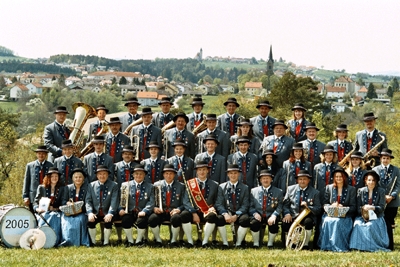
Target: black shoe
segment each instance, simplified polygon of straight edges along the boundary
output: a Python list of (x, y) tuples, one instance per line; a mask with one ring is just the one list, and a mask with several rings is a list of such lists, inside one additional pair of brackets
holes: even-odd
[(229, 245), (222, 244), (224, 245), (221, 246), (221, 250), (228, 250), (229, 249)]
[(206, 244), (204, 244), (203, 243), (202, 248), (208, 249), (206, 248), (210, 248), (210, 246), (207, 242)]
[(201, 247), (202, 245), (202, 241), (201, 240), (197, 240), (195, 244), (197, 248), (198, 247)]
[(261, 247), (258, 245), (252, 245), (252, 248), (255, 249), (259, 249)]
[(159, 248), (163, 246), (162, 243), (163, 242), (159, 242), (157, 241), (154, 243), (154, 247), (158, 247)]
[(186, 248), (190, 248), (188, 249), (193, 248), (194, 248), (194, 245), (190, 243), (187, 243), (186, 246)]
[(171, 243), (170, 243), (169, 247), (172, 248), (179, 248), (179, 244), (177, 242), (173, 242)]
[(105, 247), (109, 247), (110, 246), (111, 247), (112, 246), (111, 243), (104, 244), (104, 242), (102, 246)]
[(130, 242), (127, 242), (125, 245), (125, 247), (131, 247), (135, 246), (135, 244)]
[(274, 249), (274, 247), (273, 246), (269, 246), (266, 248), (270, 249)]
[(213, 240), (211, 244), (212, 244), (213, 247), (218, 247), (219, 246), (219, 242), (215, 240)]
[(308, 246), (303, 246), (302, 250), (310, 250), (310, 247)]
[(139, 247), (144, 247), (145, 246), (144, 242), (140, 241), (142, 242), (139, 242), (135, 243), (135, 246), (141, 248)]
[(118, 246), (122, 245), (123, 243), (123, 241), (119, 239), (119, 240), (116, 241), (115, 245)]
[(179, 244), (181, 247), (185, 247), (186, 246), (186, 242), (184, 240), (180, 240), (179, 243)]
[(144, 244), (148, 244), (148, 240), (146, 239), (144, 239), (143, 242)]

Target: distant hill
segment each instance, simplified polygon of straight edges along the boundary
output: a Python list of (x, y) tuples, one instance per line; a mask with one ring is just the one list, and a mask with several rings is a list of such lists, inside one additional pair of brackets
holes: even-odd
[(0, 56), (11, 57), (15, 57), (14, 52), (13, 50), (12, 52), (12, 50), (2, 46), (0, 46)]

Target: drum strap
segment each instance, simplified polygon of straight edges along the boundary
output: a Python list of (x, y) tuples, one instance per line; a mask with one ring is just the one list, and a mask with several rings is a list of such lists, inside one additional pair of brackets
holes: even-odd
[(45, 218), (44, 218), (42, 214), (39, 214), (39, 215), (44, 222), (51, 228), (50, 224), (49, 224)]

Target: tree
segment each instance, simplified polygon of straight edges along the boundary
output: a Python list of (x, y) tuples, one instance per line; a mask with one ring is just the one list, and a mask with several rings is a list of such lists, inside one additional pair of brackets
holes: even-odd
[(393, 97), (394, 91), (392, 87), (393, 86), (388, 86), (387, 93), (387, 94), (391, 99)]
[(214, 78), (213, 83), (215, 85), (220, 85), (222, 82), (223, 81), (219, 78)]
[(368, 87), (368, 89), (366, 97), (370, 99), (377, 98), (377, 96), (375, 88), (373, 84), (374, 83), (370, 83)]
[(119, 84), (122, 85), (126, 85), (127, 83), (127, 81), (125, 77), (123, 76), (122, 76), (119, 81)]
[(0, 76), (0, 90), (4, 88), (5, 86), (6, 88), (6, 82), (5, 84), (4, 76)]
[(257, 59), (256, 61), (255, 57), (252, 57), (251, 60), (250, 64), (258, 64)]
[(116, 83), (116, 77), (114, 76), (112, 80), (112, 85)]
[(62, 87), (66, 86), (65, 85), (65, 78), (64, 74), (60, 74), (60, 76), (58, 80), (58, 84)]
[(357, 83), (360, 85), (364, 86), (365, 84), (365, 83), (362, 78), (363, 77), (359, 77), (357, 80)]
[(291, 72), (286, 72), (283, 76), (279, 81), (275, 83), (268, 98), (274, 107), (273, 112), (274, 116), (280, 119), (290, 118), (291, 112), (291, 108), (297, 103), (302, 103), (305, 107), (314, 111), (318, 111), (323, 109), (323, 103), (324, 99), (322, 95), (317, 92), (317, 82), (312, 80), (310, 77), (296, 77), (296, 75)]
[(13, 82), (11, 83), (14, 83), (18, 81), (16, 77), (14, 76), (11, 81)]
[(398, 92), (399, 90), (399, 83), (396, 77), (395, 77), (391, 80), (390, 84), (392, 87), (394, 92)]

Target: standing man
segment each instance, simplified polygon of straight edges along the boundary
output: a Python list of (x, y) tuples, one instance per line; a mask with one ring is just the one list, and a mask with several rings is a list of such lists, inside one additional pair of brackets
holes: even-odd
[[(114, 168), (113, 159), (107, 154), (103, 153), (104, 149), (104, 136), (95, 136), (91, 142), (93, 143), (94, 148), (94, 152), (91, 153), (85, 156), (83, 161), (84, 167), (84, 169), (88, 176), (88, 181), (91, 182), (95, 181), (97, 178), (96, 171), (99, 165), (106, 166), (109, 171), (109, 174), (113, 173)], [(110, 180), (112, 180), (112, 175), (110, 175)]]
[(219, 143), (218, 139), (212, 133), (202, 140), (206, 148), (206, 152), (196, 155), (196, 156), (194, 161), (196, 165), (199, 162), (204, 161), (208, 162), (209, 167), (210, 167), (208, 179), (215, 181), (220, 184), (226, 181), (226, 177), (225, 173), (226, 169), (226, 158), (216, 153), (216, 149)]
[[(230, 164), (227, 169), (227, 176), (229, 177), (229, 181), (219, 185), (220, 188), (216, 204), (216, 207), (218, 215), (218, 220), (223, 220), (226, 224), (230, 224), (232, 228), (232, 231), (238, 226), (237, 234), (235, 229), (234, 233), (236, 236), (236, 247), (246, 247), (242, 244), (250, 224), (250, 219), (248, 215), (250, 198), (249, 200), (249, 190), (248, 186), (239, 181), (240, 169), (237, 164)], [(218, 229), (224, 246), (227, 246), (227, 242), (226, 227), (219, 227)]]
[(236, 99), (236, 98), (231, 97), (233, 98), (228, 98), (228, 100), (224, 102), (224, 106), (226, 107), (227, 112), (217, 117), (217, 129), (219, 129), (226, 132), (229, 136), (229, 137), (233, 135), (237, 132), (238, 123), (240, 122), (239, 119), (239, 115), (235, 113), (236, 109), (240, 106)]
[(70, 131), (64, 124), (66, 119), (67, 114), (69, 114), (65, 106), (59, 106), (54, 113), (56, 118), (54, 122), (46, 126), (44, 130), (43, 136), (44, 142), (47, 148), (51, 154), (48, 155), (48, 161), (53, 163), (55, 158), (62, 156), (62, 152), (61, 145), (63, 140), (69, 139)]
[(91, 182), (88, 188), (85, 201), (86, 213), (88, 216), (88, 229), (90, 238), (93, 245), (96, 245), (96, 224), (104, 221), (104, 241), (103, 245), (105, 246), (109, 245), (109, 241), (111, 234), (112, 223), (117, 213), (118, 207), (119, 193), (117, 184), (110, 179), (108, 179), (110, 172), (109, 167), (102, 165), (98, 165), (96, 172), (97, 181)]
[(69, 140), (66, 140), (62, 141), (62, 150), (63, 156), (56, 158), (54, 162), (54, 166), (55, 168), (56, 166), (59, 171), (60, 175), (60, 180), (63, 186), (65, 186), (73, 183), (72, 178), (72, 171), (76, 168), (83, 168), (83, 164), (81, 160), (73, 155), (74, 149), (74, 147), (71, 140), (67, 139)]
[(163, 179), (163, 175), (162, 171), (164, 167), (167, 162), (163, 160), (159, 157), (159, 154), (160, 148), (156, 141), (151, 141), (149, 145), (145, 149), (148, 150), (150, 154), (150, 158), (148, 158), (142, 161), (141, 164), (144, 165), (144, 168), (147, 172), (145, 179), (149, 183), (153, 184), (158, 181)]
[(238, 174), (240, 175), (239, 180), (244, 184), (248, 186), (249, 190), (253, 188), (258, 186), (257, 175), (258, 177), (258, 158), (255, 154), (248, 152), (251, 142), (247, 136), (242, 136), (238, 138), (237, 143), (239, 151), (232, 154), (228, 156), (227, 164), (238, 164), (240, 172), (242, 172)]
[(311, 122), (310, 122), (308, 123), (307, 123), (305, 132), (307, 139), (300, 142), (303, 144), (303, 148), (305, 149), (307, 157), (305, 158), (311, 163), (311, 167), (313, 170), (315, 165), (321, 162), (320, 159), (320, 155), (323, 150), (325, 147), (325, 143), (322, 142), (318, 140), (317, 139), (319, 128), (316, 127), (315, 123)]
[(99, 121), (90, 124), (87, 143), (88, 142), (96, 135), (100, 132), (103, 127), (103, 124), (108, 122), (104, 121), (109, 110), (104, 106), (106, 105), (100, 105), (96, 108), (96, 112), (98, 120)]
[(115, 179), (114, 179), (117, 183), (118, 184), (118, 188), (120, 188), (122, 183), (131, 181), (135, 178), (133, 178), (134, 169), (137, 164), (133, 160), (134, 155), (134, 151), (133, 147), (129, 145), (125, 145), (122, 151), (122, 156), (123, 160), (115, 164), (114, 175)]
[(139, 143), (138, 147), (139, 149), (139, 160), (141, 161), (150, 157), (149, 152), (145, 148), (149, 145), (150, 141), (156, 141), (161, 149), (159, 156), (161, 156), (162, 150), (162, 136), (160, 128), (159, 128), (152, 124), (152, 116), (153, 112), (152, 112), (151, 108), (143, 108), (141, 115), (143, 123), (132, 128), (131, 132), (130, 139), (136, 135)]
[(189, 132), (193, 132), (194, 128), (195, 128), (203, 121), (203, 117), (204, 115), (202, 112), (203, 106), (204, 108), (205, 103), (203, 102), (201, 97), (196, 97), (195, 99), (194, 97), (191, 104), (193, 111), (194, 112), (187, 115), (189, 121), (186, 126), (186, 128)]
[[(253, 248), (260, 248), (260, 231), (261, 227), (266, 227), (263, 225), (268, 225), (268, 248), (273, 248), (273, 244), (277, 233), (278, 233), (279, 227), (278, 223), (283, 207), (283, 193), (281, 189), (277, 188), (272, 185), (273, 177), (269, 170), (261, 170), (259, 177), (261, 186), (251, 189), (250, 198), (250, 204), (249, 215), (251, 216), (250, 227), (253, 239)], [(264, 231), (262, 231), (263, 235)]]
[(221, 130), (216, 128), (217, 124), (217, 118), (216, 114), (207, 114), (206, 119), (206, 123), (207, 129), (199, 134), (198, 135), (197, 137), (198, 141), (197, 148), (198, 146), (197, 153), (201, 153), (205, 151), (206, 149), (204, 148), (203, 141), (208, 135), (213, 134), (217, 139), (219, 143), (219, 144), (216, 149), (216, 153), (221, 155), (226, 158), (227, 158), (230, 152), (231, 143), (229, 134)]
[(167, 147), (168, 149), (167, 154), (167, 158), (171, 157), (175, 153), (172, 145), (175, 141), (183, 142), (186, 144), (185, 155), (193, 159), (194, 159), (195, 155), (195, 143), (194, 136), (191, 132), (186, 129), (186, 125), (189, 120), (187, 116), (183, 113), (179, 113), (172, 118), (175, 123), (176, 127), (172, 129), (167, 130), (164, 134), (164, 142), (167, 141)]
[[(125, 182), (121, 184), (120, 193), (121, 199), (126, 199), (125, 203), (120, 203), (119, 210), (119, 215), (122, 219), (121, 223), (127, 238), (128, 242), (125, 246), (129, 247), (136, 245), (137, 246), (143, 246), (143, 238), (148, 225), (148, 220), (154, 209), (154, 192), (153, 185), (145, 181), (144, 180), (146, 173), (142, 165), (137, 165), (134, 170), (134, 181)], [(133, 242), (132, 231), (132, 227), (135, 223), (137, 230), (137, 236), (135, 244)], [(121, 206), (123, 204), (126, 206)]]
[(122, 123), (121, 132), (122, 132), (126, 135), (130, 135), (128, 134), (130, 133), (126, 132), (126, 128), (133, 122), (139, 119), (140, 117), (140, 115), (138, 113), (138, 107), (141, 105), (136, 97), (131, 97), (133, 98), (129, 98), (125, 103), (124, 106), (126, 106), (128, 110), (128, 113), (119, 118)]
[(173, 143), (174, 151), (175, 152), (173, 156), (167, 159), (168, 164), (174, 165), (173, 166), (177, 173), (175, 179), (182, 183), (184, 182), (183, 175), (185, 175), (185, 177), (191, 177), (193, 173), (194, 163), (193, 159), (184, 155), (185, 154), (186, 144), (180, 141), (177, 141)]
[(285, 132), (288, 127), (285, 124), (283, 120), (276, 120), (272, 127), (275, 134), (265, 137), (261, 145), (260, 150), (262, 151), (268, 149), (272, 149), (276, 156), (276, 161), (280, 168), (285, 160), (289, 159), (290, 153), (295, 142), (294, 139), (285, 135)]
[(161, 109), (161, 112), (153, 114), (152, 119), (152, 124), (161, 129), (170, 122), (172, 121), (174, 116), (170, 114), (170, 110), (173, 104), (173, 103), (169, 97), (163, 97), (160, 102), (157, 102)]
[[(380, 164), (379, 154), (384, 148), (388, 148), (387, 143), (386, 135), (382, 132), (376, 129), (375, 126), (377, 117), (374, 116), (374, 113), (365, 113), (363, 118), (366, 129), (360, 131), (356, 133), (356, 150), (360, 151), (364, 155), (372, 149), (379, 143), (381, 143), (379, 147), (375, 151), (371, 152), (370, 156), (375, 159), (376, 166)], [(384, 142), (383, 139), (381, 139), (384, 138)]]
[(46, 160), (49, 152), (45, 145), (41, 145), (35, 150), (36, 154), (37, 160), (31, 162), (26, 165), (22, 194), (24, 205), (28, 207), (33, 212), (33, 205), (36, 195), (39, 184), (40, 186), (43, 182), (43, 180), (47, 173), (50, 167), (54, 167), (52, 163)]
[[(188, 180), (186, 186), (190, 193), (190, 204), (186, 204), (185, 209), (181, 214), (182, 222), (182, 228), (187, 238), (188, 243), (193, 245), (192, 230), (191, 223), (199, 224), (201, 222), (205, 222), (204, 231), (204, 237), (202, 243), (202, 247), (205, 248), (209, 247), (208, 241), (216, 226), (225, 228), (225, 220), (218, 220), (217, 216), (217, 212), (214, 206), (215, 206), (220, 189), (221, 190), (217, 183), (207, 178), (209, 169), (208, 162), (202, 161), (204, 162), (198, 162), (195, 167), (197, 176), (195, 178)], [(202, 242), (199, 239), (198, 242)]]
[(309, 250), (309, 243), (314, 225), (316, 225), (316, 216), (320, 215), (321, 209), (321, 205), (320, 200), (319, 191), (315, 189), (310, 185), (311, 177), (307, 170), (300, 170), (297, 176), (297, 184), (289, 186), (283, 201), (283, 210), (282, 231), (286, 233), (288, 232), (294, 220), (299, 216), (302, 211), (306, 208), (310, 209), (311, 211), (300, 223), (305, 226), (306, 232), (305, 242), (302, 250)]
[(164, 180), (159, 181), (154, 184), (154, 187), (158, 189), (161, 195), (162, 203), (158, 203), (158, 205), (154, 207), (154, 212), (149, 219), (149, 223), (155, 239), (155, 244), (158, 248), (162, 246), (162, 241), (160, 235), (160, 226), (163, 221), (171, 221), (171, 232), (170, 247), (175, 248), (179, 246), (177, 240), (180, 231), (180, 227), (182, 223), (181, 218), (181, 213), (184, 209), (184, 201), (188, 202), (187, 193), (186, 193), (184, 184), (174, 180), (176, 172), (173, 166), (167, 163), (164, 167), (163, 172)]
[(260, 115), (254, 117), (250, 119), (250, 121), (253, 125), (253, 132), (259, 139), (262, 142), (265, 137), (274, 134), (273, 131), (273, 126), (275, 122), (275, 118), (271, 117), (268, 115), (270, 111), (274, 107), (266, 100), (265, 100), (261, 102), (255, 107), (259, 110)]
[(122, 151), (124, 146), (126, 145), (130, 145), (131, 141), (130, 141), (129, 137), (120, 132), (120, 129), (122, 124), (119, 119), (119, 117), (112, 117), (109, 123), (108, 123), (110, 130), (107, 134), (105, 138), (106, 138), (106, 151), (105, 153), (109, 155), (113, 158), (113, 164), (122, 160)]

